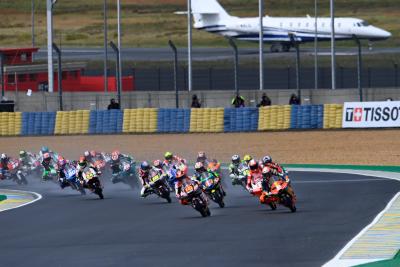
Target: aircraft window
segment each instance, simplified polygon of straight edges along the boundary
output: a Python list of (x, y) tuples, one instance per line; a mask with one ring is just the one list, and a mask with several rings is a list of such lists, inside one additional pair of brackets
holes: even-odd
[(356, 26), (361, 27), (361, 24), (359, 23), (356, 24), (358, 25)]
[(338, 27), (340, 28), (341, 27), (341, 23), (338, 23)]
[(363, 26), (369, 26), (369, 23), (365, 21), (362, 21), (361, 24)]

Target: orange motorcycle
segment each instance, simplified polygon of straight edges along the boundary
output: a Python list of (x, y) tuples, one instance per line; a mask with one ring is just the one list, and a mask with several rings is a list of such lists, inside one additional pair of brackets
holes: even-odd
[(285, 181), (281, 180), (272, 183), (270, 191), (270, 193), (265, 192), (264, 191), (260, 197), (260, 201), (263, 203), (269, 205), (274, 211), (277, 207), (277, 204), (280, 204), (288, 208), (293, 212), (296, 212), (297, 209), (295, 204), (296, 202), (296, 198), (292, 190), (289, 186), (289, 183)]

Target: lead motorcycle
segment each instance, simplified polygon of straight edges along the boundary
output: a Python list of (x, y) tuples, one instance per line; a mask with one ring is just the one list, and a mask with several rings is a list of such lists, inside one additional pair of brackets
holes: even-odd
[(189, 183), (183, 183), (181, 197), (182, 201), (184, 201), (188, 203), (204, 217), (211, 216), (211, 213), (209, 209), (208, 204), (207, 198), (204, 194), (199, 184), (193, 181)]
[(84, 195), (86, 194), (85, 190), (83, 186), (77, 177), (78, 174), (75, 166), (68, 164), (70, 165), (66, 165), (66, 166), (62, 172), (63, 172), (63, 177), (59, 178), (60, 185), (62, 189), (69, 186), (73, 189), (76, 190), (82, 194), (80, 195)]
[(87, 168), (82, 172), (82, 176), (83, 180), (81, 180), (81, 183), (84, 188), (88, 188), (91, 192), (98, 195), (100, 199), (104, 199), (103, 190), (97, 171), (94, 168), (91, 167)]
[(206, 194), (212, 200), (220, 206), (218, 207), (224, 208), (225, 206), (224, 199), (224, 195), (221, 186), (221, 181), (220, 176), (213, 172), (208, 171), (202, 173), (200, 182), (201, 184), (202, 189)]
[(296, 198), (293, 193), (289, 193), (290, 189), (289, 188), (289, 183), (286, 181), (280, 180), (272, 183), (271, 190), (270, 188), (270, 193), (264, 192), (263, 193), (261, 197), (262, 198), (263, 198), (264, 203), (267, 204), (274, 210), (277, 208), (277, 204), (280, 204), (288, 208), (293, 212), (296, 212), (297, 209), (295, 203), (296, 205)]
[(170, 190), (166, 181), (166, 175), (162, 175), (162, 174), (156, 171), (151, 171), (149, 177), (149, 185), (153, 192), (160, 197), (167, 200), (168, 203), (171, 203)]

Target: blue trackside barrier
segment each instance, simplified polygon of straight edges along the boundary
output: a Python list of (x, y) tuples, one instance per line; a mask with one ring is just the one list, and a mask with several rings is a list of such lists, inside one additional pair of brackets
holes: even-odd
[(123, 111), (119, 110), (105, 110), (101, 111), (91, 111), (89, 121), (89, 133), (94, 134), (103, 134), (122, 133), (123, 115)]
[(56, 112), (24, 112), (22, 115), (22, 124), (21, 135), (50, 135), (54, 134), (54, 129), (56, 116)]
[(189, 132), (190, 126), (190, 119), (191, 109), (172, 109), (160, 108), (158, 111), (157, 131), (161, 133), (184, 133)]
[(324, 116), (323, 112), (324, 108), (323, 105), (309, 105), (301, 106), (293, 105), (291, 113), (291, 129), (314, 129), (323, 128), (323, 116)]
[(224, 132), (240, 132), (253, 131), (257, 131), (258, 127), (258, 108), (226, 108), (224, 111)]

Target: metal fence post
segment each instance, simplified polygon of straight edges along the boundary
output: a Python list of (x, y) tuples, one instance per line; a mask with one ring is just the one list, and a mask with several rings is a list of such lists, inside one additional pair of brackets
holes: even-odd
[(289, 65), (287, 68), (287, 89), (290, 89), (290, 84), (291, 80), (290, 82), (291, 74), (290, 76), (291, 69)]
[(58, 76), (57, 74), (58, 80), (58, 89), (59, 101), (59, 105), (60, 111), (63, 111), (63, 107), (62, 90), (62, 66), (61, 55), (61, 51), (54, 42), (53, 44), (53, 48), (56, 52), (58, 57)]
[(121, 89), (120, 76), (121, 74), (119, 70), (120, 62), (120, 55), (118, 47), (111, 41), (110, 44), (111, 47), (114, 51), (116, 55), (116, 76), (117, 86), (118, 98), (118, 102), (120, 106), (120, 108), (122, 108), (121, 97)]
[(174, 55), (174, 83), (176, 108), (179, 108), (179, 102), (178, 87), (177, 83), (178, 67), (178, 58), (176, 46), (174, 44), (171, 40), (168, 41), (169, 45), (173, 51)]
[(132, 83), (133, 88), (132, 86), (133, 90), (137, 89), (136, 88), (136, 83), (135, 85), (136, 81), (136, 69), (134, 68), (132, 68), (132, 78), (133, 76)]
[(229, 43), (233, 49), (234, 53), (234, 86), (236, 94), (237, 95), (239, 95), (238, 82), (238, 50), (236, 45), (233, 39), (231, 38), (229, 38)]
[(1, 90), (1, 94), (3, 100), (3, 98), (5, 93), (4, 82), (4, 58), (3, 53), (0, 53), (0, 74), (1, 84), (0, 84), (2, 89)]
[(399, 87), (398, 86), (398, 64), (396, 63), (394, 63), (394, 72), (395, 84), (395, 88)]

